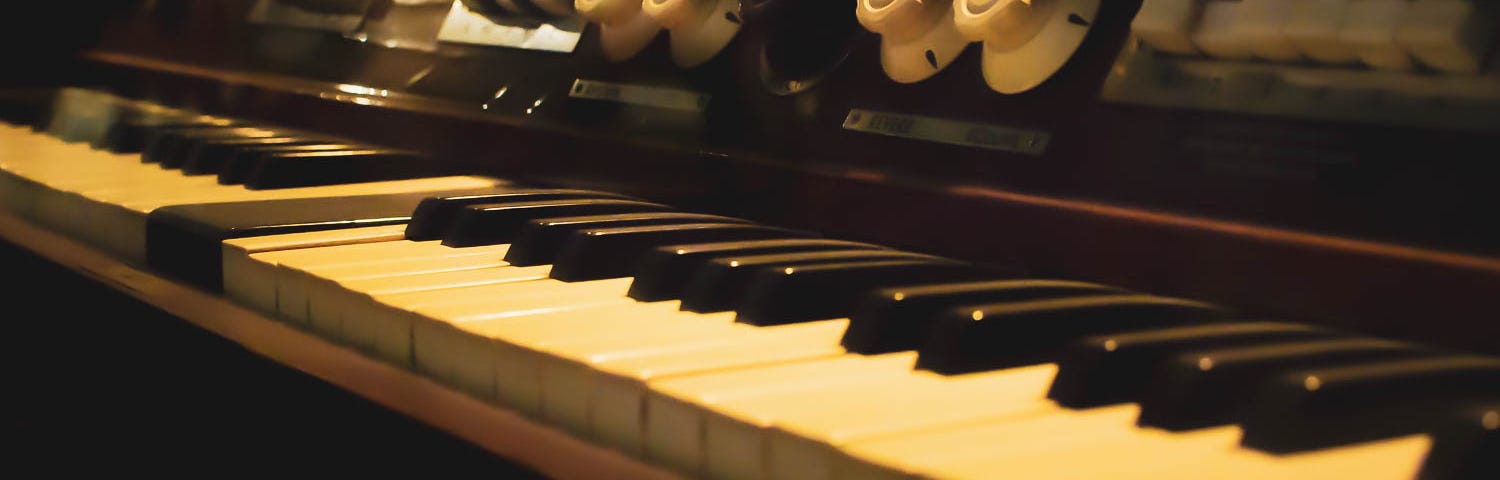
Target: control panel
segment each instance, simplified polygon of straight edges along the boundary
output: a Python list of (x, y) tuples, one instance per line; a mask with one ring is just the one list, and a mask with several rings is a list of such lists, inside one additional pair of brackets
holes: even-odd
[[(1495, 61), (1500, 5), (1486, 0), (382, 0), (321, 5), (293, 0), (224, 0), (250, 14), (232, 34), (206, 29), (184, 32), (154, 30), (146, 20), (105, 47), (166, 58), (180, 45), (189, 61), (203, 61), (185, 47), (232, 39), (212, 59), (227, 69), (289, 73), (337, 86), (325, 99), (362, 106), (403, 106), (501, 124), (513, 137), (462, 136), (459, 142), (437, 142), (447, 131), (416, 137), (408, 147), (587, 186), (714, 190), (714, 182), (673, 182), (673, 171), (732, 177), (753, 166), (868, 182), (931, 186), (966, 192), (1007, 191), (1150, 207), (1220, 218), (1347, 234), (1465, 242), (1464, 247), (1491, 248), (1500, 231), (1482, 222), (1499, 168), (1485, 153), (1500, 147), (1500, 72)], [(210, 105), (220, 97), (208, 96), (165, 103)], [(188, 9), (211, 8), (189, 0), (156, 0)], [(152, 91), (136, 96), (170, 99), (176, 91)], [(622, 154), (619, 144), (650, 153)], [(799, 189), (768, 181), (763, 188)]]

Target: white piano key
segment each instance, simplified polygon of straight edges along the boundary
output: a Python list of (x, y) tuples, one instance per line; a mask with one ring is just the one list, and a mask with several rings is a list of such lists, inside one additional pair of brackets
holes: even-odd
[(43, 185), (28, 192), (30, 205), (25, 207), (41, 222), (137, 264), (145, 262), (145, 219), (152, 210), (168, 205), (216, 202), (265, 200), (409, 192), (497, 185), (500, 180), (481, 177), (443, 177), (269, 190), (250, 190), (238, 185), (220, 185), (212, 175), (188, 176), (176, 170), (162, 169), (159, 165), (142, 163), (137, 154), (116, 154), (95, 150), (83, 144), (67, 144), (42, 134), (15, 131), (14, 147), (0, 151), (0, 161), (8, 172)]
[(1268, 478), (1279, 478), (1293, 480), (1313, 480), (1331, 478), (1365, 478), (1377, 480), (1404, 480), (1416, 478), (1432, 441), (1426, 435), (1417, 435), (1329, 449), (1284, 455), (1272, 455), (1253, 450), (1239, 449), (1227, 458), (1203, 459), (1183, 466), (1184, 471), (1202, 471), (1205, 475), (1228, 480), (1248, 480)]
[(657, 379), (652, 380), (646, 406), (646, 422), (644, 426), (644, 450), (648, 457), (683, 472), (699, 475), (706, 466), (702, 440), (706, 413), (717, 403), (742, 397), (778, 393), (790, 394), (866, 383), (872, 379), (904, 375), (914, 367), (916, 356), (913, 351), (879, 355), (841, 355), (795, 362), (788, 362), (722, 372)]
[[(806, 359), (830, 359), (841, 356), (842, 351), (817, 341), (810, 341), (810, 336), (785, 331), (786, 335), (758, 335), (754, 338), (730, 338), (726, 335), (715, 338), (686, 338), (681, 341), (692, 346), (664, 356), (654, 356), (653, 363), (667, 356), (675, 357), (676, 368), (664, 369), (658, 377), (639, 375), (630, 378), (620, 374), (606, 374), (609, 365), (595, 371), (579, 368), (579, 377), (589, 393), (588, 415), (592, 436), (609, 447), (643, 456), (651, 445), (648, 436), (652, 430), (649, 424), (656, 419), (648, 414), (652, 397), (648, 387), (642, 386), (642, 380), (650, 381), (665, 377), (676, 378), (676, 373), (692, 367), (699, 375), (704, 366), (713, 366), (720, 371), (745, 371), (745, 366), (761, 369), (792, 362), (802, 362)], [(690, 366), (695, 357), (709, 357), (710, 361)], [(599, 350), (617, 347), (595, 346)], [(555, 375), (549, 374), (547, 381), (555, 380)], [(631, 348), (618, 348), (626, 354)], [(674, 434), (667, 430), (667, 438)], [(631, 363), (628, 359), (618, 363)]]
[(630, 279), (617, 279), (613, 281), (580, 282), (573, 284), (548, 280), (541, 280), (428, 292), (381, 299), (384, 320), (410, 332), (406, 338), (411, 344), (411, 355), (416, 371), (468, 388), (485, 389), (494, 379), (479, 370), (482, 366), (455, 358), (446, 345), (470, 345), (479, 338), (460, 329), (462, 324), (490, 321), (604, 305), (630, 304), (635, 302), (624, 295)]
[(0, 124), (0, 208), (28, 217), (33, 212), (37, 190), (41, 188), (40, 184), (15, 171), (17, 167), (16, 162), (23, 162), (36, 156), (33, 152), (42, 147), (40, 142), (31, 141), (29, 137), (33, 134), (29, 129), (22, 127)]
[[(679, 372), (671, 366), (695, 372), (723, 370), (772, 361), (785, 361), (843, 353), (820, 342), (810, 346), (803, 336), (790, 333), (783, 335), (764, 334), (755, 327), (731, 323), (726, 315), (702, 315), (684, 312), (657, 315), (649, 324), (661, 329), (648, 335), (634, 332), (585, 340), (530, 338), (508, 335), (495, 338), (516, 347), (540, 373), (544, 418), (578, 433), (596, 438), (604, 438), (594, 427), (595, 419), (612, 426), (627, 425), (619, 448), (628, 452), (639, 451), (639, 419), (643, 401), (638, 378), (611, 383), (595, 374), (592, 363), (625, 357), (625, 361), (647, 357), (659, 360), (667, 356), (676, 361), (653, 373), (666, 376)], [(594, 419), (594, 413), (624, 414), (620, 417)]]
[[(804, 450), (810, 444), (836, 447), (845, 442), (865, 436), (971, 423), (988, 418), (1025, 417), (1057, 408), (1044, 397), (1055, 368), (1049, 365), (996, 374), (975, 376), (959, 380), (917, 371), (841, 388), (823, 388), (794, 395), (750, 395), (716, 403), (705, 417), (704, 449), (707, 472), (715, 476), (737, 472), (745, 478), (779, 478), (788, 474), (803, 478), (829, 478), (832, 474), (833, 450)], [(777, 433), (775, 429), (785, 426), (795, 433)], [(819, 398), (819, 402), (806, 402), (806, 398)]]
[[(1001, 458), (1024, 458), (1042, 452), (1065, 450), (1078, 445), (1088, 445), (1113, 439), (1128, 438), (1136, 434), (1133, 421), (1139, 414), (1139, 408), (1134, 403), (1079, 411), (1059, 408), (1038, 410), (1031, 415), (1023, 415), (949, 428), (929, 430), (851, 443), (840, 450), (842, 457), (835, 461), (833, 476), (839, 479), (872, 478), (925, 478), (939, 468), (972, 459)], [(1017, 478), (1035, 477), (1044, 473), (1016, 470)]]
[[(334, 339), (355, 345), (348, 334), (358, 330), (354, 325), (347, 326), (343, 325), (343, 315), (354, 303), (369, 300), (366, 290), (355, 289), (351, 285), (414, 277), (426, 279), (441, 278), (446, 275), (491, 271), (510, 266), (498, 257), (490, 255), (456, 255), (432, 258), (408, 259), (321, 270), (318, 277), (308, 279), (306, 295), (308, 322), (314, 330)], [(373, 349), (372, 337), (360, 338), (367, 343), (356, 345), (368, 349)]]
[(846, 320), (821, 321), (770, 327), (760, 327), (730, 323), (731, 314), (702, 315), (679, 313), (677, 317), (693, 324), (718, 323), (726, 327), (699, 338), (675, 338), (637, 345), (558, 345), (543, 349), (547, 356), (542, 357), (544, 389), (560, 389), (557, 385), (575, 385), (588, 401), (580, 410), (558, 413), (585, 422), (587, 431), (596, 438), (626, 452), (641, 452), (646, 420), (643, 414), (649, 393), (648, 382), (658, 379), (697, 375), (709, 372), (735, 370), (819, 358), (829, 358), (846, 354), (837, 341), (847, 327)]
[(343, 304), (346, 300), (346, 295), (353, 294), (344, 284), (350, 281), (373, 280), (419, 274), (431, 274), (466, 271), (508, 266), (502, 259), (503, 254), (497, 255), (490, 251), (469, 252), (475, 247), (470, 247), (445, 255), (428, 258), (414, 258), (313, 270), (318, 276), (306, 278), (305, 287), (305, 310), (308, 324), (315, 330), (331, 338), (339, 339), (343, 331), (340, 311), (334, 306)]
[[(458, 284), (447, 286), (440, 285), (448, 279), (440, 278), (432, 287), (410, 288), (393, 288), (391, 292), (369, 294), (366, 299), (355, 295), (340, 314), (345, 341), (378, 352), (385, 359), (420, 370), (414, 348), (416, 324), (436, 321), (417, 314), (413, 309), (442, 306), (450, 310), (465, 309), (454, 313), (469, 314), (473, 312), (489, 313), (506, 311), (504, 305), (496, 306), (495, 302), (506, 302), (508, 298), (548, 295), (552, 298), (568, 298), (568, 293), (558, 293), (555, 285), (541, 282), (538, 277), (544, 275), (543, 267), (499, 267), (484, 273), (485, 279), (478, 282), (462, 274)], [(576, 306), (585, 306), (589, 303), (578, 300)], [(620, 295), (605, 295), (611, 301)]]
[(1345, 43), (1340, 36), (1350, 4), (1356, 0), (1305, 0), (1297, 2), (1294, 7), (1290, 18), (1284, 28), (1284, 34), (1302, 53), (1316, 61), (1332, 65), (1344, 65), (1358, 62), (1359, 58), (1352, 47)]
[(857, 441), (842, 449), (834, 467), (834, 478), (988, 478), (1001, 469), (1019, 477), (1041, 477), (1061, 479), (1117, 478), (1124, 479), (1193, 478), (1237, 479), (1272, 478), (1321, 478), (1346, 477), (1396, 479), (1414, 478), (1430, 442), (1421, 435), (1302, 453), (1274, 455), (1240, 447), (1241, 429), (1231, 426), (1178, 432), (1136, 427), (1134, 421), (1139, 409), (1133, 404), (1115, 406), (1082, 410), (1061, 409), (1036, 416), (975, 423), (967, 425)]
[(411, 325), (407, 315), (389, 315), (390, 307), (376, 300), (378, 298), (406, 294), (540, 280), (546, 278), (551, 266), (523, 267), (506, 266), (471, 270), (464, 270), (344, 282), (345, 293), (317, 305), (333, 310), (320, 315), (337, 315), (341, 329), (340, 338), (347, 343), (372, 352), (379, 357), (396, 364), (411, 367)]
[[(490, 391), (502, 402), (538, 417), (545, 415), (539, 367), (532, 354), (502, 338), (540, 338), (532, 344), (551, 342), (582, 342), (594, 339), (622, 337), (636, 339), (652, 335), (672, 333), (650, 319), (676, 313), (675, 306), (659, 304), (637, 305), (622, 312), (618, 307), (629, 303), (610, 301), (593, 302), (585, 299), (554, 309), (525, 307), (505, 314), (485, 313), (468, 317), (445, 317), (418, 312), (422, 319), (416, 320), (412, 338), (417, 370), (470, 390)], [(551, 298), (552, 304), (560, 304), (560, 298)], [(504, 309), (491, 307), (491, 312)], [(718, 327), (704, 324), (706, 328)]]
[(1056, 365), (1047, 364), (973, 374), (935, 378), (930, 388), (908, 391), (892, 390), (867, 400), (832, 408), (797, 409), (776, 419), (771, 429), (765, 431), (767, 467), (770, 478), (788, 478), (831, 479), (840, 448), (863, 439), (897, 436), (909, 432), (959, 426), (1008, 418), (1026, 418), (1059, 410), (1046, 396), (1056, 372)]
[(1397, 34), (1410, 4), (1410, 0), (1358, 0), (1349, 4), (1344, 22), (1339, 32), (1339, 39), (1350, 47), (1363, 63), (1375, 68), (1389, 70), (1409, 70), (1414, 66), (1413, 59), (1397, 39)]
[(428, 190), (447, 188), (442, 185), (475, 186), (493, 185), (496, 180), (479, 177), (447, 177), (273, 190), (253, 191), (237, 185), (220, 185), (214, 176), (186, 176), (179, 171), (162, 169), (159, 165), (142, 163), (137, 154), (115, 154), (90, 149), (87, 145), (64, 143), (41, 134), (17, 132), (17, 144), (37, 149), (29, 152), (7, 149), (5, 164), (8, 171), (46, 185), (46, 191), (35, 191), (31, 204), (32, 214), (46, 224), (138, 263), (144, 261), (145, 217), (153, 209), (168, 205), (227, 201), (262, 200)]
[(71, 207), (77, 208), (71, 220), (77, 222), (80, 236), (93, 241), (128, 260), (144, 262), (146, 216), (157, 208), (173, 205), (201, 203), (348, 196), (387, 193), (402, 193), (487, 187), (498, 185), (502, 181), (484, 177), (454, 176), (269, 190), (250, 190), (237, 186), (187, 187), (176, 193), (169, 192), (156, 194), (140, 190), (113, 190), (108, 193), (76, 195), (85, 198)]
[(0, 144), (0, 169), (22, 189), (11, 193), (10, 208), (44, 224), (56, 226), (47, 216), (39, 213), (40, 208), (52, 208), (58, 197), (70, 190), (69, 185), (84, 179), (116, 184), (140, 178), (169, 177), (167, 173), (153, 166), (148, 168), (139, 162), (138, 157), (112, 154), (91, 150), (83, 146), (66, 144), (54, 138), (32, 132), (28, 129), (13, 129)]
[(1198, 48), (1193, 41), (1193, 35), (1202, 14), (1202, 4), (1204, 0), (1145, 0), (1131, 25), (1133, 33), (1145, 43), (1158, 50), (1178, 54), (1198, 54)]
[[(277, 313), (277, 285), (280, 269), (283, 263), (293, 267), (363, 258), (381, 258), (394, 253), (412, 249), (412, 242), (404, 240), (404, 236), (382, 242), (353, 242), (349, 244), (326, 245), (295, 249), (283, 249), (250, 253), (245, 271), (253, 274), (231, 279), (226, 277), (226, 290), (232, 288), (246, 293), (257, 292), (255, 296), (239, 300), (275, 317)], [(430, 248), (437, 248), (436, 242), (429, 242)]]
[(1398, 42), (1423, 64), (1434, 69), (1450, 73), (1471, 74), (1480, 72), (1495, 40), (1496, 11), (1493, 5), (1482, 5), (1472, 0), (1421, 0), (1411, 4), (1397, 34)]
[[(407, 271), (417, 272), (432, 268), (491, 264), (503, 257), (508, 245), (461, 248), (446, 247), (436, 242), (397, 241), (389, 245), (404, 248), (392, 249), (383, 255), (371, 256), (363, 254), (331, 256), (327, 258), (311, 259), (306, 262), (280, 262), (277, 272), (277, 312), (283, 318), (293, 322), (309, 323), (309, 303), (315, 286), (320, 280), (337, 281), (346, 278), (357, 278), (372, 274), (372, 269), (389, 268), (392, 272)], [(328, 250), (337, 250), (341, 247), (332, 247)]]
[[(1280, 455), (1272, 455), (1238, 446), (1239, 430), (1233, 426), (1213, 429), (1176, 433), (1142, 429), (1127, 435), (1101, 437), (1027, 455), (1018, 455), (1015, 448), (996, 448), (987, 453), (927, 468), (922, 474), (953, 478), (985, 478), (999, 467), (1024, 475), (1029, 471), (1055, 479), (1128, 478), (1140, 479), (1181, 478), (1188, 475), (1226, 480), (1275, 478), (1282, 479), (1364, 478), (1392, 480), (1416, 478), (1429, 443), (1422, 435), (1317, 451)], [(1089, 458), (1090, 462), (1069, 462), (1079, 458)]]
[[(404, 238), (405, 224), (383, 226), (343, 229), (230, 239), (223, 242), (221, 248), (221, 258), (225, 296), (242, 305), (253, 306), (265, 313), (274, 313), (275, 264), (258, 261), (250, 255), (270, 252), (350, 244), (396, 241)], [(273, 311), (265, 311), (267, 305)]]

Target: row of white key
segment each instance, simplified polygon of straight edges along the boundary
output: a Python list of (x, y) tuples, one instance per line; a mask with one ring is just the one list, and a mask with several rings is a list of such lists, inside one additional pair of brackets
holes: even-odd
[[(639, 303), (624, 297), (629, 278), (570, 284), (545, 279), (548, 267), (510, 267), (501, 260), (507, 246), (448, 248), (437, 243), (401, 241), (400, 227), (373, 227), (226, 241), (226, 279), (231, 286), (260, 283), (259, 296), (243, 294), (243, 301), (377, 353), (488, 398), (507, 403), (578, 433), (680, 469), (721, 478), (826, 478), (877, 472), (905, 475), (971, 476), (994, 471), (1044, 471), (1047, 477), (1064, 478), (1058, 470), (1023, 470), (1021, 461), (1093, 448), (1101, 455), (1159, 450), (1167, 458), (1212, 459), (1212, 455), (1180, 456), (1185, 451), (1223, 452), (1241, 465), (1233, 471), (1276, 471), (1284, 461), (1234, 449), (1226, 434), (1177, 436), (1135, 429), (1119, 409), (1071, 413), (1044, 400), (1054, 367), (1047, 365), (950, 378), (914, 371), (911, 352), (869, 357), (844, 354), (837, 344), (845, 320), (766, 328), (732, 324), (732, 314), (701, 315), (676, 311), (676, 302)], [(128, 155), (95, 156), (28, 131), (13, 129), (16, 165), (120, 168), (119, 172), (150, 172), (121, 176), (129, 182), (176, 176)], [(953, 438), (987, 437), (995, 430), (1051, 432), (1009, 449), (1002, 435), (983, 442), (954, 443)], [(1411, 461), (1421, 442), (1405, 441), (1372, 446), (1379, 458)], [(1109, 469), (1115, 473), (1176, 475), (1164, 464)], [(61, 178), (18, 167), (5, 170), (30, 180), (53, 179), (48, 185), (70, 185)], [(936, 456), (910, 455), (880, 456), (882, 446), (894, 443), (902, 450), (942, 452)], [(1091, 433), (1081, 438), (1056, 434), (1059, 422)], [(1350, 453), (1342, 453), (1315, 464), (1344, 464)], [(1404, 472), (1387, 461), (1380, 472)]]
[(1481, 71), (1495, 41), (1497, 13), (1495, 6), (1473, 0), (1147, 0), (1131, 25), (1137, 37), (1156, 49), (1177, 54), (1204, 54), (1219, 59), (1240, 60), (1255, 58), (1277, 62), (1311, 61), (1333, 65), (1361, 64), (1384, 70), (1410, 70), (1419, 64), (1445, 73), (1470, 74)]
[[(862, 475), (973, 477), (995, 472), (1044, 472), (1033, 477), (1068, 478), (1038, 458), (1069, 457), (1077, 452), (1153, 454), (1183, 461), (1139, 463), (1102, 470), (1067, 465), (1079, 476), (1175, 476), (1233, 464), (1223, 473), (1276, 472), (1293, 477), (1352, 465), (1406, 479), (1426, 439), (1407, 439), (1300, 457), (1290, 471), (1287, 460), (1235, 448), (1227, 429), (1184, 436), (1134, 428), (1131, 408), (1076, 412), (1059, 408), (1044, 399), (1055, 366), (1046, 365), (948, 378), (913, 370), (911, 352), (869, 357), (844, 354), (838, 345), (846, 320), (767, 328), (733, 324), (733, 314), (700, 315), (677, 311), (675, 301), (644, 304), (624, 297), (629, 278), (569, 284), (546, 279), (547, 267), (510, 267), (502, 261), (506, 245), (457, 249), (400, 239), (400, 227), (375, 227), (226, 241), (226, 282), (248, 303), (499, 402), (503, 402), (585, 436), (688, 472), (722, 478), (869, 478)], [(110, 189), (131, 190), (116, 182), (162, 181), (156, 188), (179, 186), (170, 177), (186, 178), (129, 156), (103, 154), (21, 129), (7, 129), (5, 168), (11, 180), (40, 181), (46, 192), (77, 179), (40, 166), (105, 168), (120, 178), (99, 181)], [(997, 432), (1042, 432), (1027, 442), (1006, 442)], [(1057, 424), (1076, 425), (1082, 436), (1058, 434)], [(904, 452), (940, 452), (890, 455), (891, 445)]]
[[(1353, 464), (1379, 478), (1409, 478), (1427, 445), (1424, 436), (1283, 458), (1238, 448), (1234, 428), (1174, 435), (1134, 426), (1134, 406), (1071, 412), (1044, 398), (1056, 366), (1045, 365), (950, 377), (913, 370), (914, 353), (865, 356), (846, 354), (838, 345), (846, 320), (767, 328), (733, 324), (733, 314), (702, 315), (678, 311), (675, 301), (646, 304), (624, 297), (629, 278), (570, 284), (544, 278), (547, 267), (510, 267), (500, 262), (505, 246), (487, 247), (478, 255), (432, 243), (400, 241), (253, 253), (247, 244), (287, 242), (267, 237), (227, 241), (225, 261), (257, 265), (262, 273), (238, 279), (225, 276), (231, 291), (289, 292), (291, 301), (245, 299), (294, 322), (324, 322), (319, 331), (487, 399), (509, 406), (602, 443), (690, 474), (719, 478), (871, 478), (864, 475), (972, 477), (1013, 470), (1035, 478), (1080, 478), (1105, 472), (1126, 476), (1182, 477), (1215, 470), (1227, 479), (1269, 474), (1305, 479)], [(1102, 455), (1122, 450), (1163, 460), (1090, 468), (1083, 462), (1052, 472), (1030, 458), (1055, 458), (1085, 450)], [(301, 234), (315, 245), (338, 244), (340, 232)], [(1037, 435), (1022, 443), (996, 431), (1027, 431)], [(1003, 449), (1013, 446), (1032, 455), (1009, 455)], [(899, 455), (901, 449), (937, 454)], [(373, 237), (350, 230), (350, 239)], [(364, 260), (377, 251), (383, 260)]]
[(3, 126), (0, 130), (0, 169), (6, 177), (5, 207), (133, 262), (145, 263), (146, 217), (153, 210), (167, 205), (343, 196), (384, 193), (418, 192), (494, 186), (505, 182), (493, 178), (465, 176), (442, 177), (270, 190), (251, 190), (238, 185), (220, 185), (214, 175), (190, 176), (141, 161), (139, 154), (118, 154), (94, 149), (83, 143), (68, 143), (23, 127)]

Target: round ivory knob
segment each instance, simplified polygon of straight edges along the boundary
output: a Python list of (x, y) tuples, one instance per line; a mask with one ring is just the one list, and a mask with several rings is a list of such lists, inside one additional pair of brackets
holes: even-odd
[(1013, 48), (1018, 47), (1034, 38), (1041, 30), (1050, 14), (1054, 11), (1057, 4), (1055, 0), (966, 0), (960, 1), (955, 11), (955, 22), (960, 32), (971, 41), (984, 42), (987, 47)]
[(947, 5), (940, 1), (898, 0), (859, 0), (856, 15), (860, 23), (869, 31), (890, 37), (905, 39), (919, 36), (927, 30), (946, 13)]
[(627, 21), (633, 16), (640, 11), (640, 0), (574, 0), (574, 8), (590, 22), (605, 24), (621, 23)]
[(644, 12), (669, 31), (671, 52), (674, 63), (681, 68), (693, 68), (709, 61), (725, 48), (740, 30), (739, 0), (640, 0)]
[(954, 23), (953, 0), (857, 0), (856, 17), (865, 28), (881, 36), (881, 64), (888, 77), (900, 83), (915, 83), (936, 74), (952, 62), (971, 43), (959, 33)]
[(1082, 45), (1098, 13), (1101, 0), (954, 0), (954, 22), (965, 39), (984, 43), (981, 62), (984, 79), (991, 89), (1004, 94), (1022, 93), (1040, 85), (1062, 69)]
[(620, 62), (630, 59), (642, 51), (661, 30), (660, 25), (650, 16), (643, 12), (641, 0), (574, 0), (574, 5), (578, 13), (590, 22), (598, 24), (601, 54), (609, 61)]
[(665, 28), (670, 29), (679, 28), (694, 20), (703, 16), (703, 7), (705, 2), (701, 0), (642, 0), (642, 10), (652, 17)]

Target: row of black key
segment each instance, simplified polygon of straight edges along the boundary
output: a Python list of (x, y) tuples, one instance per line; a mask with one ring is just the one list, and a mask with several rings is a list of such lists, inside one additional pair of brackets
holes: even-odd
[[(735, 311), (742, 323), (773, 325), (847, 316), (852, 320), (843, 343), (850, 352), (868, 354), (917, 349), (920, 368), (956, 374), (1048, 362), (1060, 364), (1050, 397), (1066, 407), (1087, 408), (1126, 402), (1142, 404), (1141, 425), (1179, 430), (1229, 424), (1245, 427), (1245, 445), (1277, 452), (1304, 450), (1427, 431), (1440, 433), (1429, 471), (1447, 475), (1486, 469), (1483, 452), (1493, 452), (1494, 410), (1481, 408), (1500, 397), (1500, 366), (1492, 359), (1289, 323), (1244, 321), (1217, 307), (1189, 301), (1136, 294), (1108, 286), (1053, 280), (1018, 281), (1020, 274), (937, 257), (759, 225), (743, 219), (682, 212), (667, 206), (604, 192), (557, 189), (517, 189), (486, 194), (427, 198), (412, 211), (406, 234), (410, 240), (435, 240), (454, 247), (511, 243), (505, 259), (515, 265), (553, 265), (552, 277), (566, 282), (634, 276), (630, 296), (643, 301), (682, 299), (683, 309), (698, 312)], [(144, 160), (193, 174), (217, 173), (226, 185), (248, 170), (247, 187), (264, 188), (432, 173), (421, 168), (389, 169), (394, 164), (421, 164), (420, 156), (309, 135), (194, 117), (144, 117), (112, 127), (99, 147), (127, 153), (139, 144)], [(151, 214), (166, 223), (192, 224), (194, 212), (183, 222), (176, 206)], [(228, 237), (220, 231), (204, 239), (216, 243)], [(364, 160), (371, 169), (350, 168)]]

